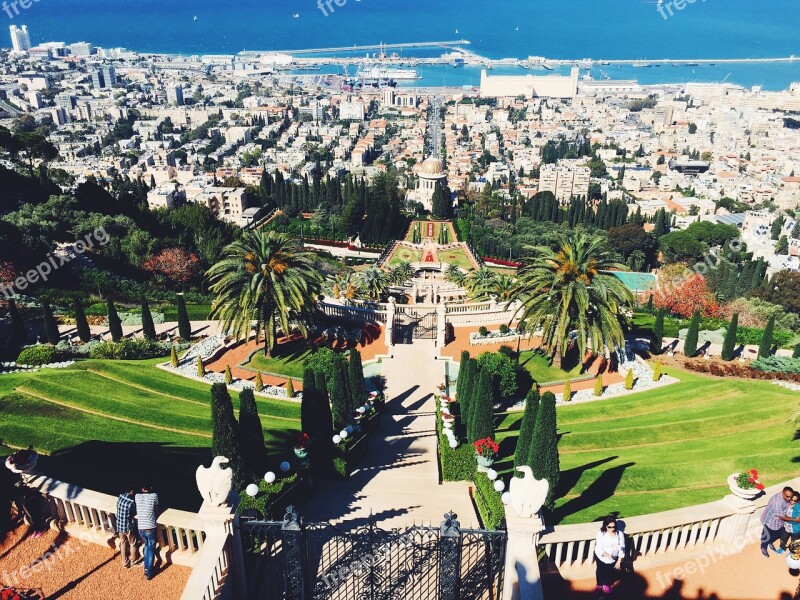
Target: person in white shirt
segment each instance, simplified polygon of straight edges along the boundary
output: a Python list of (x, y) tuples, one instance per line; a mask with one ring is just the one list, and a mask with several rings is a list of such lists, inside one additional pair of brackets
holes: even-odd
[(601, 528), (597, 536), (595, 545), (596, 573), (597, 584), (595, 591), (606, 595), (611, 593), (611, 586), (614, 581), (614, 570), (617, 560), (625, 555), (624, 534), (617, 529), (617, 520), (612, 516), (607, 516), (603, 521)]

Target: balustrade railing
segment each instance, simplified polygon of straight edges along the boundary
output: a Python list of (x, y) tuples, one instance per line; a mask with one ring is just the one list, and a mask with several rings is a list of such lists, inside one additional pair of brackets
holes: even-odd
[(206, 539), (204, 544), (198, 555), (197, 560), (181, 596), (181, 600), (216, 600), (222, 597), (222, 588), (227, 583), (233, 558), (233, 549), (234, 537), (228, 533), (216, 532)]

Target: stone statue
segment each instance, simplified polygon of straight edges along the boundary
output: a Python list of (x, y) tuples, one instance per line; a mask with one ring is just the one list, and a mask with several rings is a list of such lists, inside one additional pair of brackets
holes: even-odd
[(213, 459), (211, 466), (207, 468), (201, 465), (197, 468), (196, 475), (196, 481), (198, 489), (205, 503), (213, 507), (219, 507), (224, 505), (227, 501), (233, 487), (232, 482), (233, 473), (231, 468), (223, 468), (223, 465), (229, 463), (229, 459), (222, 456), (218, 456)]
[(515, 469), (521, 472), (525, 475), (521, 479), (516, 477), (512, 478), (510, 483), (509, 490), (511, 498), (510, 504), (519, 517), (525, 518), (529, 518), (537, 514), (545, 502), (549, 488), (549, 482), (545, 479), (539, 480), (535, 479), (529, 466), (520, 466)]

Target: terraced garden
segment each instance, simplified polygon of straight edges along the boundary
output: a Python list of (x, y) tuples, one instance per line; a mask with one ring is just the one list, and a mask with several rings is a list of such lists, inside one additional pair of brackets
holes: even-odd
[[(29, 374), (4, 375), (0, 377), (0, 442), (13, 447), (34, 446), (42, 455), (41, 470), (52, 476), (108, 493), (114, 493), (127, 482), (149, 480), (155, 483), (170, 506), (197, 509), (200, 500), (194, 484), (194, 472), (198, 464), (210, 460), (211, 431), (210, 386), (155, 369), (156, 361), (85, 361), (65, 370), (45, 370)], [(267, 443), (277, 459), (285, 449), (285, 441), (299, 430), (299, 404), (259, 397), (257, 401)], [(234, 407), (238, 409), (238, 397), (233, 394)]]
[[(794, 439), (796, 426), (789, 418), (798, 407), (799, 394), (767, 382), (714, 378), (668, 368), (669, 373), (681, 379), (680, 383), (633, 395), (591, 403), (558, 407), (559, 448), (562, 474), (553, 522), (572, 523), (592, 521), (615, 511), (624, 517), (672, 509), (720, 499), (728, 492), (726, 477), (735, 471), (757, 468), (765, 485), (773, 485), (797, 475), (797, 443)], [(504, 460), (496, 464), (499, 471), (510, 473), (522, 412), (498, 414), (497, 435)]]

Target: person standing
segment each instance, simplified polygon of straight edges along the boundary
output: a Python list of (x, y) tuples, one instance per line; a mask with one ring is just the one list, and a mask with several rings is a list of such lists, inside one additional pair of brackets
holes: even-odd
[(157, 525), (156, 521), (159, 511), (157, 494), (152, 490), (152, 486), (148, 485), (144, 485), (141, 489), (141, 493), (136, 494), (134, 498), (138, 523), (138, 529), (144, 545), (143, 551), (145, 578), (150, 581), (154, 575), (154, 566), (157, 549), (156, 529)]
[[(123, 493), (118, 496), (116, 512), (116, 531), (118, 544), (123, 564), (125, 568), (130, 568), (131, 564), (139, 563), (140, 555), (138, 541), (136, 534), (133, 527), (133, 520), (135, 512), (134, 487), (129, 487)], [(133, 560), (131, 560), (131, 549), (133, 556)]]
[(624, 534), (617, 529), (617, 522), (615, 518), (609, 515), (603, 520), (601, 528), (597, 535), (595, 547), (596, 573), (597, 584), (594, 591), (607, 595), (611, 593), (611, 586), (614, 581), (614, 570), (617, 560), (625, 554)]
[(777, 553), (781, 554), (786, 550), (787, 546), (790, 542), (794, 542), (800, 540), (800, 494), (796, 490), (790, 499), (785, 522), (785, 530), (782, 536), (780, 546)]
[(769, 557), (768, 549), (778, 552), (773, 545), (774, 541), (781, 539), (785, 530), (784, 522), (787, 521), (787, 512), (790, 506), (790, 501), (794, 492), (792, 488), (787, 486), (783, 488), (782, 492), (774, 495), (768, 502), (761, 517), (763, 528), (761, 540), (761, 552), (763, 556)]

